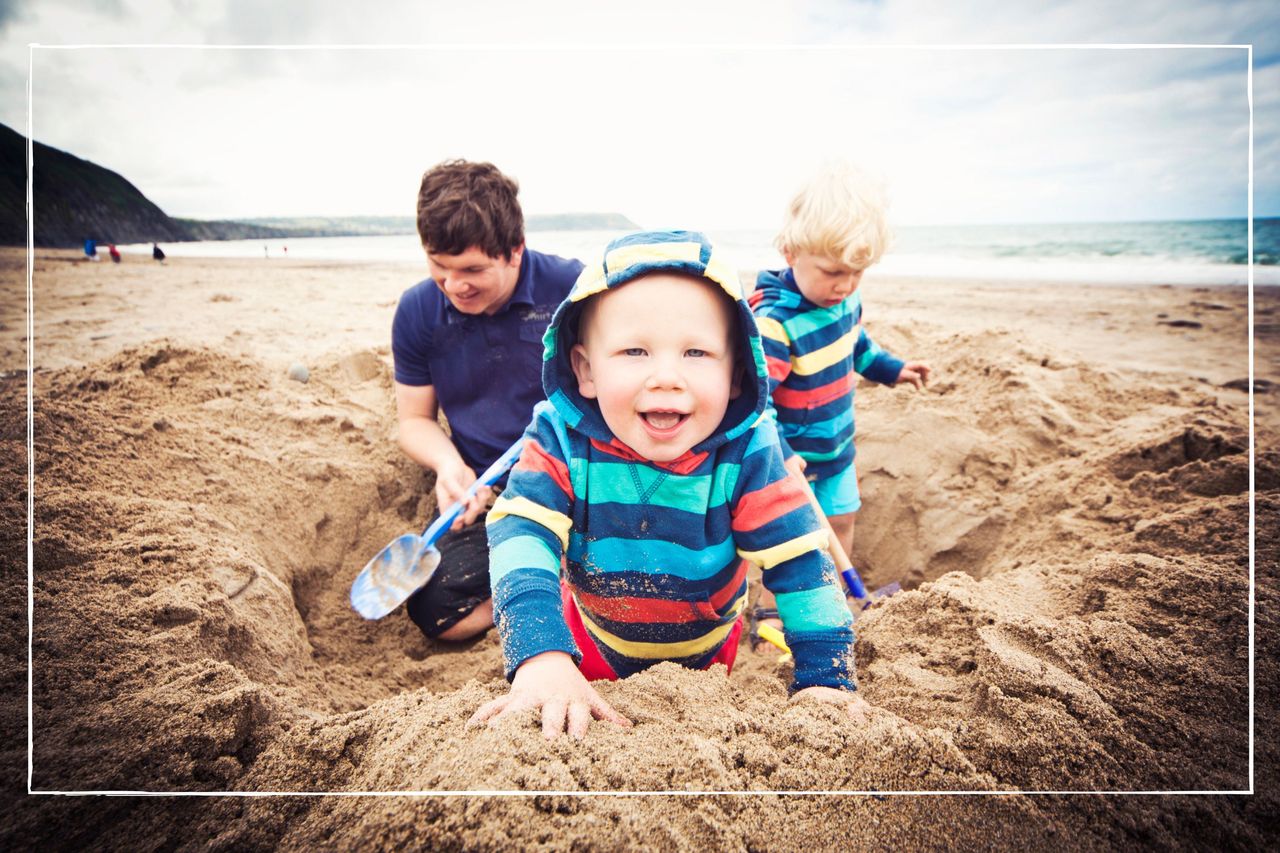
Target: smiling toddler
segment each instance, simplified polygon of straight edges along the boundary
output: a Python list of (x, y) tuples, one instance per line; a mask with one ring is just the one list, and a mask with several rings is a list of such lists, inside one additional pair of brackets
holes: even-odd
[(760, 338), (734, 269), (720, 261), (705, 237), (690, 231), (633, 233), (608, 245), (602, 262), (586, 267), (545, 333), (543, 383), (549, 399), (536, 409), (509, 484), (488, 515), (493, 601), (511, 692), (477, 710), (473, 724), (532, 708), (540, 709), (544, 734), (583, 736), (592, 717), (628, 726), (588, 682), (625, 677), (668, 659), (694, 669), (733, 664), (747, 606), (747, 564), (762, 566), (765, 584), (774, 592), (795, 663), (794, 696), (844, 704), (857, 717), (865, 704), (854, 695), (852, 624), (826, 550), (826, 536), (800, 482), (786, 473), (774, 420), (767, 418), (768, 376)]

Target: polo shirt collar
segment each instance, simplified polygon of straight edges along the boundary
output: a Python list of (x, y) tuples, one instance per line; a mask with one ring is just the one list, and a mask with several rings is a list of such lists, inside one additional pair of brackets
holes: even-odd
[(530, 258), (530, 251), (526, 248), (522, 254), (521, 263), (515, 288), (511, 297), (499, 313), (505, 311), (514, 304), (531, 305), (535, 304), (533, 293), (533, 283), (532, 264)]

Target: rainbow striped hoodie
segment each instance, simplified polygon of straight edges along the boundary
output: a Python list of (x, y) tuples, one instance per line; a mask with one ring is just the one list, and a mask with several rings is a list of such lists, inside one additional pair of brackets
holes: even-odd
[[(676, 231), (633, 234), (610, 243), (601, 262), (585, 268), (566, 300), (557, 310), (544, 337), (543, 385), (548, 399), (537, 407), (507, 486), (487, 516), (493, 601), (508, 680), (529, 657), (554, 649), (582, 659), (563, 617), (560, 591), (562, 575), (603, 658), (621, 678), (668, 659), (692, 668), (705, 668), (720, 649), (747, 605), (747, 565), (761, 565), (765, 584), (773, 593), (796, 664), (793, 690), (818, 685), (854, 690), (852, 625), (826, 546), (826, 537), (802, 488), (786, 475), (775, 423), (767, 416), (768, 376), (758, 331), (734, 269), (721, 261), (701, 233)], [(731, 402), (719, 429), (680, 458), (664, 464), (645, 460), (611, 434), (595, 401), (581, 397), (569, 361), (583, 301), (596, 293), (656, 271), (681, 272), (708, 279), (735, 300), (743, 338), (739, 352), (750, 359), (741, 394)]]
[(791, 269), (778, 271), (760, 271), (751, 301), (763, 342), (772, 399), (784, 447), (807, 460), (806, 475), (810, 480), (828, 478), (851, 466), (855, 456), (854, 394), (857, 374), (889, 386), (895, 381), (905, 363), (876, 345), (861, 326), (862, 304), (859, 291), (830, 309), (809, 301), (800, 293)]

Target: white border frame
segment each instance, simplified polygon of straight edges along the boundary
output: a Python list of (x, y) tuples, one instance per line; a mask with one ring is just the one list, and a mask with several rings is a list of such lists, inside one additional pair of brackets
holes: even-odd
[[(727, 797), (752, 797), (762, 794), (802, 797), (845, 795), (849, 797), (1005, 797), (1017, 794), (1106, 795), (1237, 795), (1254, 793), (1254, 633), (1256, 526), (1254, 511), (1253, 350), (1253, 45), (1156, 44), (972, 45), (751, 45), (733, 44), (647, 45), (496, 45), (492, 44), (356, 45), (204, 45), (104, 44), (44, 45), (28, 44), (27, 95), (27, 793), (65, 797), (542, 797)], [(249, 790), (222, 790), (206, 792), (187, 790), (48, 790), (31, 788), (35, 769), (35, 734), (33, 730), (33, 680), (32, 651), (35, 640), (35, 564), (32, 546), (35, 520), (36, 472), (35, 449), (35, 293), (32, 286), (36, 263), (32, 189), (33, 121), (32, 80), (35, 76), (36, 50), (77, 50), (82, 49), (141, 50), (402, 50), (465, 51), (507, 50), (552, 51), (680, 50), (827, 51), (868, 50), (1246, 50), (1249, 58), (1245, 84), (1249, 108), (1248, 187), (1248, 235), (1249, 469), (1249, 788), (1244, 790), (655, 790), (417, 790), (376, 790), (372, 792), (253, 792)]]

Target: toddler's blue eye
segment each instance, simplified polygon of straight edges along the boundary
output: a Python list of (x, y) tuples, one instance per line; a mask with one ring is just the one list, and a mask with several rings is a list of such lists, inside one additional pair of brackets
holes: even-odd
[(697, 358), (703, 357), (709, 354), (704, 350), (698, 349), (690, 349), (686, 351), (686, 355)]
[(631, 348), (628, 348), (623, 351), (624, 355), (637, 357), (645, 355), (645, 350), (642, 348), (635, 347)]

